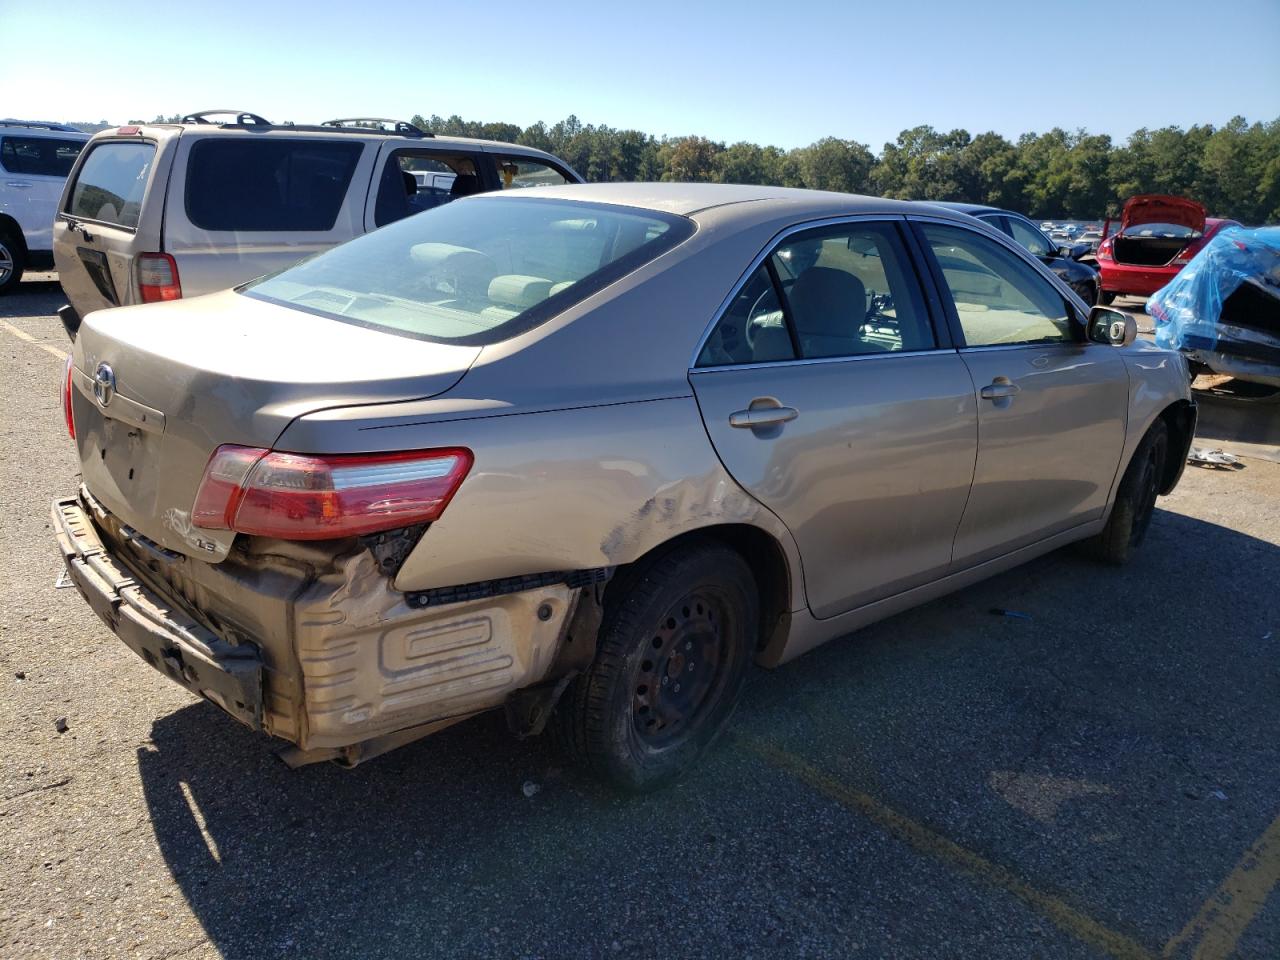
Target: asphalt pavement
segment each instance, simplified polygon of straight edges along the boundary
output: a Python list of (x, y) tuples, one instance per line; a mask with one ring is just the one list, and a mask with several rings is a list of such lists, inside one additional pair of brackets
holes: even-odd
[[(755, 672), (730, 734), (687, 781), (638, 799), (613, 794), (567, 763), (546, 739), (516, 742), (496, 714), (475, 719), (350, 771), (326, 764), (290, 771), (275, 756), (271, 744), (165, 680), (113, 638), (73, 590), (57, 588), (61, 564), (48, 521), (49, 501), (75, 490), (77, 465), (58, 405), (65, 339), (52, 312), (62, 300), (55, 281), (28, 281), (0, 303), (0, 547), (7, 593), (0, 611), (0, 956), (17, 958), (786, 957), (1275, 957), (1280, 954), (1280, 483), (1280, 464), (1250, 455), (1239, 469), (1189, 469), (1175, 495), (1161, 501), (1148, 541), (1132, 566), (1107, 569), (1063, 551), (833, 643), (779, 670)], [(1280, 404), (1209, 395), (1221, 447), (1247, 432), (1264, 447), (1280, 434)]]

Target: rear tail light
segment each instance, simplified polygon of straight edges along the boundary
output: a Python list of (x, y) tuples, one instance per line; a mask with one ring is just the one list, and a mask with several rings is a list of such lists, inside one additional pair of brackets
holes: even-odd
[(1112, 256), (1113, 242), (1114, 238), (1107, 238), (1100, 243), (1097, 252), (1097, 259), (1102, 260), (1111, 260)]
[(192, 524), (205, 529), (219, 529), (289, 540), (321, 540), (356, 536), (438, 519), (470, 469), (474, 458), (468, 449), (455, 448), (368, 455), (312, 456), (225, 444), (217, 449), (207, 465), (192, 511)]
[(180, 299), (182, 294), (177, 266), (172, 256), (164, 253), (142, 253), (137, 258), (138, 281), (141, 301), (145, 303), (168, 301)]
[(73, 376), (75, 372), (73, 356), (68, 355), (66, 359), (62, 392), (61, 396), (65, 423), (70, 438), (74, 440), (76, 436), (72, 403)]
[(1202, 245), (1201, 243), (1193, 243), (1188, 245), (1171, 261), (1171, 265), (1184, 266), (1192, 260), (1200, 250)]

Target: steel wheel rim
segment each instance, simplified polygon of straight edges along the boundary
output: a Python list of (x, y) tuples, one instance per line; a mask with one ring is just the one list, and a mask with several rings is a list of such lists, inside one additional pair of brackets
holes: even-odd
[(13, 268), (14, 264), (12, 255), (5, 243), (0, 242), (0, 283), (3, 283), (9, 279), (13, 272)]
[(1153, 444), (1145, 459), (1139, 487), (1141, 498), (1131, 537), (1131, 545), (1138, 546), (1144, 537), (1153, 516), (1157, 490), (1158, 465), (1161, 459), (1157, 445)]
[(696, 728), (718, 700), (727, 675), (728, 646), (726, 639), (727, 616), (724, 602), (700, 589), (691, 592), (675, 603), (661, 619), (646, 641), (632, 686), (632, 730), (638, 742), (651, 749), (660, 749), (671, 745)]

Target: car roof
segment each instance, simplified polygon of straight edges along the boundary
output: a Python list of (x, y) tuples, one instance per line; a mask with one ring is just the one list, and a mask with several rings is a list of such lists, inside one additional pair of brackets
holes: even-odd
[(12, 118), (0, 119), (0, 129), (19, 130), (23, 136), (32, 136), (39, 137), (44, 136), (68, 139), (67, 135), (71, 134), (71, 139), (79, 139), (88, 140), (91, 136), (70, 125), (47, 121), (20, 120)]
[(733, 221), (742, 226), (776, 219), (791, 210), (799, 218), (811, 219), (832, 216), (945, 212), (933, 204), (889, 199), (853, 194), (781, 187), (703, 183), (640, 182), (636, 183), (600, 183), (542, 187), (483, 196), (495, 199), (531, 197), (615, 205), (698, 218), (700, 213), (715, 210), (718, 222)]
[(153, 137), (158, 134), (166, 136), (198, 134), (202, 136), (243, 136), (247, 132), (254, 137), (298, 137), (344, 139), (391, 139), (427, 148), (456, 146), (492, 152), (496, 150), (535, 157), (549, 157), (564, 163), (552, 154), (537, 148), (503, 141), (429, 134), (424, 136), (408, 135), (394, 131), (369, 128), (298, 124), (171, 123), (159, 122), (114, 125), (98, 132), (100, 140), (117, 136), (120, 129), (127, 127)]

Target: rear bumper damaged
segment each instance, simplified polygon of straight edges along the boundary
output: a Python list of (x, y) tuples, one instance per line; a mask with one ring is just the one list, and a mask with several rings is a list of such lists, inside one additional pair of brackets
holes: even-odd
[(54, 526), (70, 575), (83, 596), (115, 634), (152, 666), (248, 725), (293, 744), (285, 759), (294, 764), (329, 758), (355, 763), (487, 709), (501, 706), (519, 691), (553, 682), (565, 670), (568, 628), (582, 588), (562, 582), (461, 602), (414, 606), (410, 596), (395, 590), (370, 553), (357, 545), (295, 544), (259, 540), (214, 565), (157, 548), (110, 516), (82, 487), (79, 495), (53, 504)]

